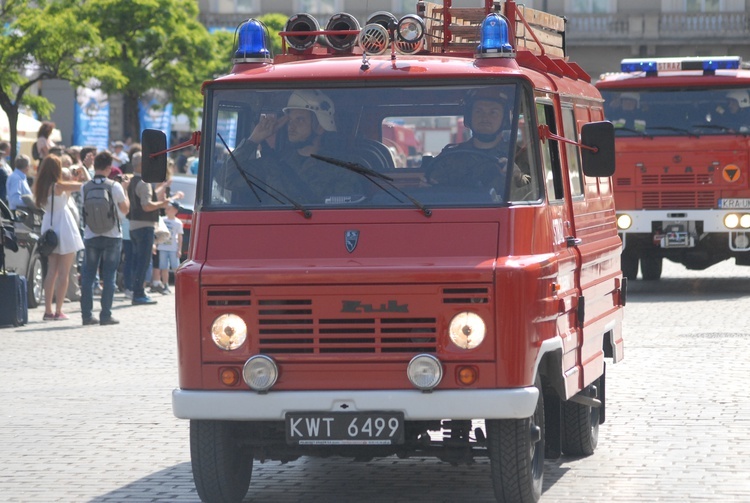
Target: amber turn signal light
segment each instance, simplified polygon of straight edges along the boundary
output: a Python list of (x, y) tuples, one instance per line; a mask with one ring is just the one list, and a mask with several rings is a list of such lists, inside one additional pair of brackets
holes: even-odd
[(224, 385), (229, 386), (233, 386), (239, 383), (240, 376), (239, 371), (233, 368), (224, 368), (220, 370), (220, 375), (221, 381)]
[(478, 371), (475, 367), (471, 366), (465, 367), (459, 367), (457, 373), (458, 380), (460, 384), (465, 385), (471, 385), (475, 383), (478, 378)]

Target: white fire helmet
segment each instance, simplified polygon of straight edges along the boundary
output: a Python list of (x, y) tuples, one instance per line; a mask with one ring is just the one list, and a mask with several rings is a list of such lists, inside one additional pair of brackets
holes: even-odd
[(298, 90), (293, 92), (289, 98), (287, 105), (283, 110), (285, 113), (291, 109), (299, 109), (311, 111), (315, 114), (318, 122), (324, 130), (332, 132), (336, 131), (335, 118), (334, 119), (335, 111), (334, 105), (331, 99), (321, 92), (317, 90)]
[(743, 90), (732, 90), (726, 94), (726, 99), (733, 99), (737, 101), (740, 108), (745, 108), (750, 107), (750, 95), (747, 91)]

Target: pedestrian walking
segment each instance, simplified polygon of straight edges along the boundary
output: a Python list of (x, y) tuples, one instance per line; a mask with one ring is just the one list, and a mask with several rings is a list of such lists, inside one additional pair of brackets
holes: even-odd
[[(111, 325), (119, 323), (112, 315), (111, 311), (114, 295), (117, 269), (119, 264), (122, 244), (122, 234), (118, 212), (127, 213), (130, 205), (126, 195), (129, 181), (124, 179), (122, 183), (108, 179), (112, 166), (112, 155), (106, 150), (96, 155), (94, 162), (95, 177), (82, 187), (83, 206), (85, 225), (84, 235), (85, 253), (81, 286), (81, 309), (83, 325)], [(97, 272), (101, 268), (102, 283), (101, 310), (99, 319), (93, 316), (93, 296), (94, 284)]]

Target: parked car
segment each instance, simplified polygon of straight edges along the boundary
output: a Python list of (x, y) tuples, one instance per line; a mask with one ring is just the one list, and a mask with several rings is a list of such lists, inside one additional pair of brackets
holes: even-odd
[(35, 207), (20, 208), (15, 211), (15, 215), (3, 205), (0, 217), (0, 221), (5, 235), (4, 242), (9, 245), (11, 240), (16, 245), (4, 246), (5, 264), (5, 269), (10, 272), (14, 272), (27, 278), (28, 298), (28, 308), (34, 308), (43, 303), (43, 282), (45, 270), (43, 258), (38, 254), (37, 243), (40, 236), (41, 223), (43, 212)]
[(192, 219), (196, 195), (196, 184), (197, 178), (193, 176), (181, 175), (172, 175), (170, 189), (173, 194), (179, 191), (184, 192), (184, 197), (178, 201), (180, 207), (177, 216), (183, 223), (183, 243), (181, 253), (181, 261), (186, 259), (188, 249), (192, 223)]

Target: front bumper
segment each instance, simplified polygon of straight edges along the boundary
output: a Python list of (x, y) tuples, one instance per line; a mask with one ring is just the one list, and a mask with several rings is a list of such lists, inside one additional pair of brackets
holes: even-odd
[(310, 412), (402, 411), (406, 420), (475, 419), (520, 419), (529, 417), (533, 414), (537, 404), (539, 391), (535, 386), (525, 388), (433, 391), (429, 393), (413, 390), (353, 391), (283, 391), (260, 394), (250, 391), (201, 391), (174, 389), (172, 396), (173, 412), (176, 417), (182, 419), (256, 421), (283, 421), (286, 413), (303, 411)]

